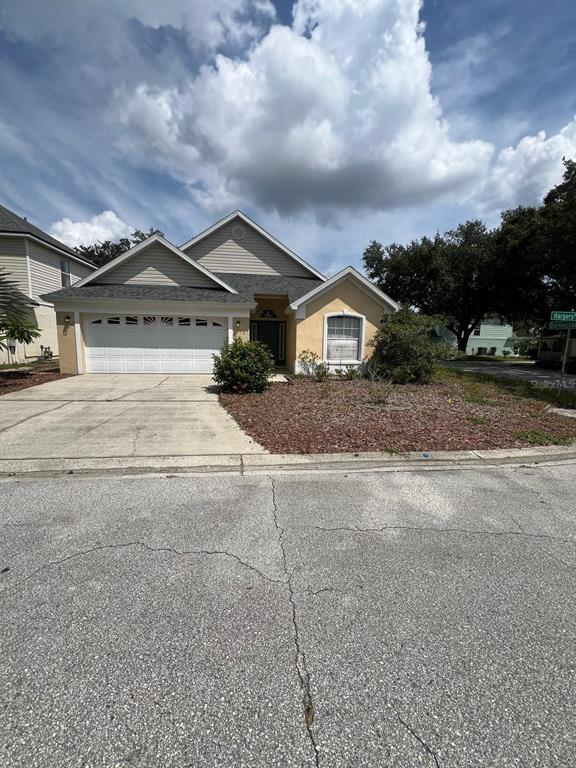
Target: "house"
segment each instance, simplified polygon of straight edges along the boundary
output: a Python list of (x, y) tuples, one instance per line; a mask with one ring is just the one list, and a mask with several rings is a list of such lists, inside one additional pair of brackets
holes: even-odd
[(469, 339), (466, 351), (468, 355), (494, 355), (501, 356), (505, 354), (517, 354), (515, 347), (515, 339), (512, 325), (505, 323), (496, 317), (486, 317), (481, 321), (480, 326), (474, 329)]
[(42, 298), (45, 293), (71, 285), (95, 271), (95, 266), (78, 257), (75, 252), (28, 221), (0, 205), (0, 269), (29, 299), (30, 320), (38, 325), (41, 331), (41, 336), (30, 345), (23, 345), (16, 342), (8, 344), (8, 350), (0, 350), (0, 363), (25, 362), (41, 356), (44, 348), (49, 347), (55, 355), (58, 347), (57, 337), (56, 316), (52, 303)]
[[(514, 334), (512, 325), (504, 323), (497, 317), (486, 317), (481, 321), (480, 325), (473, 330), (466, 348), (466, 355), (493, 355), (497, 356), (518, 354), (516, 345), (519, 340)], [(435, 325), (431, 331), (432, 338), (436, 341), (456, 345), (456, 335), (444, 325)]]
[(209, 373), (223, 341), (237, 337), (261, 341), (269, 347), (277, 365), (295, 372), (299, 354), (305, 350), (313, 351), (331, 367), (357, 366), (371, 354), (370, 342), (384, 314), (394, 312), (399, 306), (355, 269), (349, 266), (328, 279), (240, 211), (236, 211), (178, 247), (156, 234), (74, 284), (42, 295), (43, 299), (56, 307), (61, 370), (68, 373)]

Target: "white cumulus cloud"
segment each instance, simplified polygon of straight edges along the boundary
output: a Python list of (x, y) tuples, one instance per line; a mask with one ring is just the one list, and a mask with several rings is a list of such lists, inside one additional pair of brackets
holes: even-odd
[(294, 26), (275, 26), (241, 58), (219, 55), (180, 87), (164, 88), (143, 83), (136, 88), (119, 90), (113, 117), (124, 129), (120, 142), (125, 151), (145, 155), (189, 186), (193, 199), (206, 210), (218, 211), (247, 203), (284, 214), (310, 208), (324, 216), (340, 208), (382, 210), (468, 192), (486, 172), (493, 152), (492, 144), (477, 140), (456, 142), (451, 139), (448, 126), (430, 89), (431, 69), (419, 20), (420, 3), (385, 0), (300, 0), (294, 6)]
[(128, 236), (136, 229), (122, 220), (111, 210), (107, 210), (95, 215), (87, 221), (73, 221), (66, 217), (52, 224), (50, 230), (51, 235), (71, 247), (94, 244), (98, 241), (115, 240)]
[(576, 158), (576, 117), (558, 133), (548, 138), (543, 130), (536, 135), (528, 136), (521, 139), (515, 147), (507, 147), (500, 151), (477, 196), (478, 203), (483, 210), (499, 210), (514, 207), (521, 204), (528, 205), (538, 205), (546, 193), (561, 180), (563, 169), (562, 157)]

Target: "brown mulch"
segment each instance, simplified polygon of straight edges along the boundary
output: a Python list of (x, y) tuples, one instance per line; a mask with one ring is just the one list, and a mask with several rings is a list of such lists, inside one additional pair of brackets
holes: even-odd
[(62, 374), (58, 372), (39, 372), (22, 369), (20, 370), (0, 371), (0, 396), (6, 394), (52, 381), (69, 377), (70, 374)]
[(378, 402), (387, 391), (367, 381), (330, 381), (321, 383), (298, 378), (293, 385), (275, 382), (262, 394), (221, 394), (221, 403), (244, 430), (265, 448), (274, 453), (314, 453), (388, 451), (392, 452), (527, 447), (529, 441), (521, 439), (513, 433), (537, 432), (548, 443), (576, 442), (576, 420), (549, 413), (544, 402), (508, 393), (492, 384), (473, 384), (451, 380), (441, 380), (425, 385), (397, 385), (385, 402)]

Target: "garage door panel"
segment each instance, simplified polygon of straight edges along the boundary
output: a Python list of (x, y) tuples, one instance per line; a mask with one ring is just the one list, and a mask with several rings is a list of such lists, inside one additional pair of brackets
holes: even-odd
[(127, 324), (125, 316), (113, 316), (110, 323), (106, 315), (86, 319), (85, 332), (88, 371), (96, 373), (180, 373), (210, 373), (213, 367), (213, 355), (219, 351), (226, 336), (225, 320), (220, 319), (216, 321), (188, 319), (183, 323), (176, 317), (166, 317), (138, 316), (136, 324), (134, 315)]

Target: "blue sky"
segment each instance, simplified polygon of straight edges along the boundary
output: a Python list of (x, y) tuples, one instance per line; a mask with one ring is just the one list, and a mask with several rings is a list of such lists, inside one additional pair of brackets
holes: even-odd
[(477, 216), (494, 225), (502, 208), (535, 203), (561, 176), (562, 156), (576, 156), (576, 4), (562, 0), (491, 0), (402, 2), (342, 0), (234, 0), (214, 3), (77, 0), (0, 0), (0, 149), (2, 202), (69, 244), (119, 237), (134, 228), (160, 227), (178, 245), (234, 208), (241, 208), (304, 257), (329, 273), (348, 263), (359, 265), (363, 249), (371, 239), (402, 242)]

